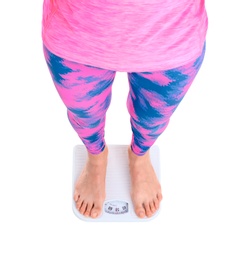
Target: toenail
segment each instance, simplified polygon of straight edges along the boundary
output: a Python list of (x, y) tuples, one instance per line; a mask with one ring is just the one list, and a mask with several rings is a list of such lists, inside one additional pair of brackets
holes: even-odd
[(96, 218), (98, 215), (95, 211), (92, 215), (93, 218)]
[(139, 217), (143, 218), (145, 216), (144, 212), (139, 212)]

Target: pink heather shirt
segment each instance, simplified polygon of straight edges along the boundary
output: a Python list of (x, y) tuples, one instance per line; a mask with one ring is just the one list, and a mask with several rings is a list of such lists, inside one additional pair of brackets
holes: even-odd
[(205, 41), (208, 25), (208, 19), (205, 7), (205, 0), (86, 0), (44, 0), (43, 9), (42, 32), (42, 37), (44, 45), (53, 53), (63, 58), (88, 65), (116, 71), (131, 72), (147, 72), (171, 69), (185, 64), (192, 61), (200, 55)]

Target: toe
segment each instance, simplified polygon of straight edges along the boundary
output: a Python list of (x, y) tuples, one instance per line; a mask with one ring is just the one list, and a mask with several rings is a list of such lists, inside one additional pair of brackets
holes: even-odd
[(79, 197), (76, 203), (76, 207), (79, 211), (82, 205), (83, 201), (83, 200)]
[(162, 199), (163, 198), (161, 193), (158, 193), (157, 195), (157, 199), (158, 199), (160, 203)]
[(81, 214), (84, 215), (86, 208), (87, 204), (84, 200), (83, 202), (79, 211), (80, 211)]
[(150, 202), (150, 207), (152, 214), (155, 213), (156, 209), (154, 203), (154, 201)]
[(148, 203), (145, 203), (144, 205), (147, 218), (148, 217), (152, 216), (152, 213), (150, 208), (150, 204)]
[(136, 215), (140, 218), (144, 218), (145, 216), (145, 211), (143, 207), (141, 206), (143, 205), (135, 207), (135, 209)]
[(156, 197), (154, 200), (155, 209), (158, 210), (159, 208), (159, 201)]
[(92, 218), (98, 218), (96, 217), (100, 216), (102, 209), (100, 204), (98, 205), (99, 204), (94, 204), (92, 210), (91, 209), (91, 214), (90, 214)]
[(77, 202), (80, 197), (79, 193), (75, 191), (74, 196), (75, 197), (73, 197), (75, 202)]
[(93, 203), (88, 203), (86, 207), (86, 209), (84, 215), (87, 217), (91, 216), (90, 215), (91, 210), (93, 206)]

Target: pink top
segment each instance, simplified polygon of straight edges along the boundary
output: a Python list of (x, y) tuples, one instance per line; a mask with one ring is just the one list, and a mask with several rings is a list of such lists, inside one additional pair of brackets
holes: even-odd
[(144, 72), (170, 69), (176, 67), (183, 65), (197, 58), (201, 53), (205, 41), (208, 24), (208, 20), (205, 8), (205, 0), (86, 0), (44, 0), (43, 8), (42, 35), (43, 42), (48, 49), (55, 54), (61, 57), (69, 60), (110, 70), (128, 72)]

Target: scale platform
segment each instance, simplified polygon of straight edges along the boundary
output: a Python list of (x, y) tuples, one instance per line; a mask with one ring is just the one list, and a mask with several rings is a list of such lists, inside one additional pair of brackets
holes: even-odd
[[(130, 195), (130, 180), (128, 156), (128, 145), (108, 145), (108, 161), (106, 179), (106, 200), (104, 201), (102, 213), (99, 217), (94, 219), (83, 215), (78, 211), (72, 196), (73, 212), (80, 220), (91, 222), (138, 222), (149, 221), (158, 216), (160, 209), (150, 218), (141, 218), (137, 217), (134, 211), (132, 201)], [(73, 170), (72, 195), (74, 192), (74, 188), (76, 180), (81, 173), (87, 159), (87, 151), (84, 145), (76, 145), (73, 150)], [(150, 149), (150, 155), (151, 161), (160, 183), (160, 151), (158, 146), (154, 145)]]

